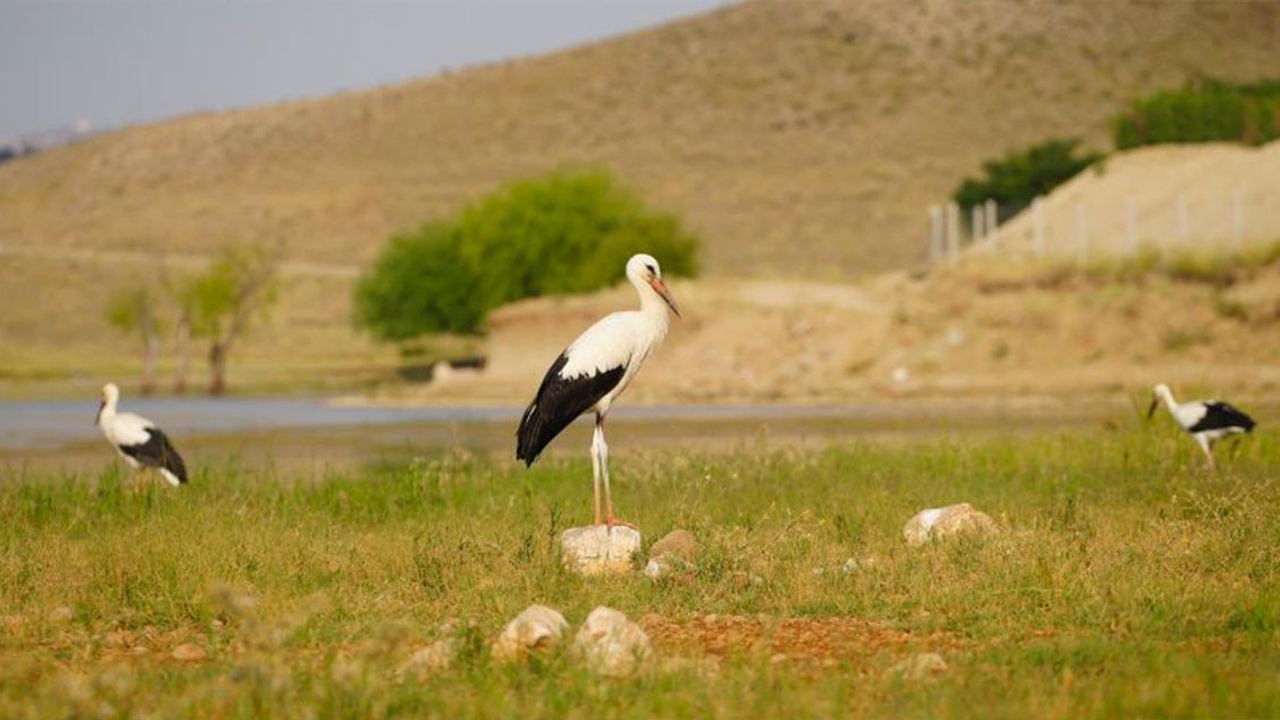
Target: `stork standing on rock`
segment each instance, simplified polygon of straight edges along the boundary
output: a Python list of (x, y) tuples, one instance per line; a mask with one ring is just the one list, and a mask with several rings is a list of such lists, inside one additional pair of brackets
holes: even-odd
[[(657, 260), (644, 253), (630, 258), (626, 266), (626, 277), (636, 288), (640, 302), (639, 310), (612, 313), (591, 326), (558, 356), (545, 375), (535, 397), (523, 414), (517, 433), (517, 458), (530, 467), (545, 447), (576, 418), (589, 411), (596, 413), (592, 443), (595, 524), (631, 525), (615, 518), (612, 510), (608, 465), (608, 449), (604, 435), (604, 422), (614, 401), (628, 386), (646, 359), (663, 342), (669, 327), (668, 307), (679, 317), (679, 308), (664, 282)], [(604, 513), (601, 506), (601, 487), (603, 483)]]
[(1146, 415), (1150, 418), (1159, 404), (1163, 401), (1176, 422), (1195, 439), (1205, 453), (1210, 467), (1214, 469), (1213, 444), (1227, 436), (1251, 432), (1256, 424), (1252, 418), (1228, 403), (1214, 400), (1200, 400), (1177, 403), (1168, 385), (1162, 383), (1153, 387), (1153, 399)]
[(155, 467), (170, 485), (177, 486), (187, 482), (188, 477), (185, 463), (164, 433), (151, 421), (132, 413), (121, 413), (117, 411), (119, 389), (114, 383), (108, 383), (102, 387), (101, 403), (95, 422), (106, 438), (126, 462), (136, 471)]

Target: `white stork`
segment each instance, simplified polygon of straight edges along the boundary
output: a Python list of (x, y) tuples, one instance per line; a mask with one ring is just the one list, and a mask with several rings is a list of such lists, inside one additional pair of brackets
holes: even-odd
[(1196, 440), (1206, 455), (1210, 469), (1214, 468), (1213, 444), (1226, 436), (1251, 432), (1255, 425), (1253, 419), (1228, 403), (1212, 400), (1200, 400), (1177, 403), (1168, 385), (1162, 383), (1153, 387), (1153, 399), (1146, 417), (1151, 417), (1159, 403), (1163, 401), (1176, 422)]
[[(679, 317), (679, 307), (664, 283), (658, 262), (649, 254), (637, 254), (627, 261), (626, 276), (638, 291), (640, 310), (612, 313), (591, 326), (558, 356), (545, 375), (535, 397), (523, 414), (517, 433), (517, 458), (530, 467), (545, 447), (576, 418), (589, 411), (596, 413), (592, 443), (595, 524), (628, 524), (615, 518), (612, 511), (608, 466), (608, 449), (604, 436), (604, 423), (613, 402), (628, 386), (648, 356), (660, 345), (668, 331), (667, 306)], [(601, 482), (604, 486), (604, 515), (601, 509)]]
[(153, 422), (135, 414), (117, 412), (119, 389), (114, 383), (108, 383), (102, 387), (101, 403), (95, 423), (124, 460), (136, 471), (154, 467), (174, 487), (188, 481), (185, 463), (164, 433)]

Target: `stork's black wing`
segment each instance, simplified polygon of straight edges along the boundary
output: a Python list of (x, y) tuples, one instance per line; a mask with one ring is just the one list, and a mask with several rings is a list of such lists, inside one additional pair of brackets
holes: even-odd
[(566, 427), (617, 386), (625, 372), (625, 366), (621, 365), (597, 373), (570, 378), (561, 377), (560, 372), (568, 361), (567, 354), (562, 353), (548, 370), (534, 399), (523, 414), (517, 433), (517, 459), (531, 466), (545, 447)]
[(1215, 401), (1206, 403), (1206, 412), (1202, 418), (1189, 428), (1189, 432), (1195, 433), (1218, 429), (1239, 428), (1246, 432), (1250, 432), (1256, 425), (1255, 421), (1244, 413), (1228, 403)]
[(134, 445), (120, 445), (121, 452), (135, 459), (142, 465), (148, 467), (162, 468), (172, 473), (182, 483), (186, 483), (188, 479), (187, 472), (184, 461), (166, 436), (159, 428), (151, 427), (146, 429), (149, 438), (143, 443)]

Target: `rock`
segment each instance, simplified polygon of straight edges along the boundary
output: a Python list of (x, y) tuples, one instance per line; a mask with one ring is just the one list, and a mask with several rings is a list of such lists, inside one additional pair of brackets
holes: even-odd
[(493, 657), (503, 663), (518, 660), (534, 652), (545, 652), (559, 643), (568, 627), (568, 623), (558, 611), (542, 605), (535, 604), (530, 606), (508, 624), (493, 645), (492, 649)]
[(862, 572), (867, 572), (873, 570), (879, 564), (879, 560), (874, 556), (867, 556), (861, 559), (849, 557), (845, 560), (840, 568), (841, 575), (850, 576)]
[(74, 612), (71, 608), (64, 605), (56, 607), (50, 612), (49, 617), (51, 621), (61, 623), (69, 622), (74, 616)]
[(908, 681), (916, 682), (930, 680), (947, 670), (947, 664), (941, 656), (935, 653), (920, 653), (897, 663), (888, 670), (891, 675), (897, 675)]
[(564, 564), (569, 568), (584, 575), (631, 572), (633, 558), (641, 548), (641, 535), (637, 530), (623, 526), (608, 527), (600, 525), (567, 529), (561, 536), (561, 542)]
[(975, 510), (968, 502), (954, 505), (925, 510), (912, 517), (904, 527), (903, 534), (908, 544), (913, 547), (923, 545), (931, 541), (961, 534), (993, 534), (999, 532), (999, 528), (993, 519), (985, 513)]
[(573, 650), (588, 663), (589, 668), (598, 674), (610, 677), (625, 677), (635, 672), (652, 654), (652, 646), (646, 633), (622, 613), (610, 608), (601, 606), (595, 608), (588, 616), (575, 637)]
[(400, 673), (402, 677), (410, 677), (420, 680), (431, 674), (447, 670), (452, 666), (457, 654), (457, 644), (455, 638), (449, 637), (437, 641), (414, 652), (400, 667)]
[(694, 563), (700, 552), (700, 547), (694, 536), (688, 531), (676, 529), (654, 543), (650, 550), (650, 559), (644, 569), (644, 574), (649, 577), (655, 579), (677, 572), (690, 573), (697, 568)]
[(194, 643), (184, 643), (175, 647), (171, 653), (173, 659), (181, 661), (197, 661), (205, 659), (207, 652), (202, 646)]
[(688, 531), (681, 529), (677, 529), (670, 532), (654, 543), (650, 550), (650, 558), (657, 558), (668, 556), (690, 564), (695, 562), (700, 552), (700, 547), (694, 535)]

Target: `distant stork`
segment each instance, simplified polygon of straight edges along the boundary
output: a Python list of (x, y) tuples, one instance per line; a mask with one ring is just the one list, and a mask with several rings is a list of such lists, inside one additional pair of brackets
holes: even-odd
[(1251, 432), (1256, 423), (1248, 416), (1228, 403), (1212, 400), (1197, 400), (1179, 404), (1175, 399), (1169, 387), (1163, 383), (1153, 387), (1153, 399), (1147, 414), (1149, 419), (1160, 402), (1164, 402), (1177, 423), (1196, 440), (1207, 456), (1209, 467), (1214, 468), (1213, 444), (1226, 436)]
[[(679, 308), (664, 282), (658, 262), (646, 253), (630, 257), (626, 267), (626, 276), (639, 292), (640, 310), (612, 313), (591, 326), (557, 357), (545, 375), (535, 397), (523, 414), (517, 433), (517, 458), (530, 467), (545, 447), (576, 418), (588, 411), (595, 412), (595, 425), (592, 442), (595, 524), (629, 524), (615, 518), (612, 510), (608, 465), (608, 449), (604, 436), (604, 422), (613, 402), (627, 387), (651, 352), (660, 345), (668, 331), (667, 306), (679, 317)], [(601, 509), (601, 482), (604, 486), (604, 514)]]
[(184, 461), (163, 432), (150, 421), (135, 414), (117, 412), (119, 389), (114, 383), (108, 383), (102, 387), (101, 403), (95, 423), (124, 460), (136, 471), (154, 467), (173, 487), (187, 482), (188, 476)]

